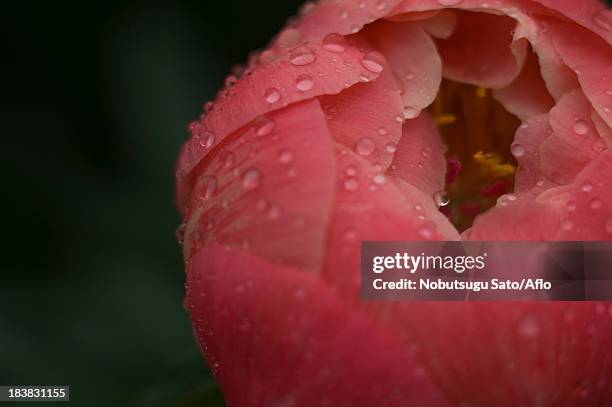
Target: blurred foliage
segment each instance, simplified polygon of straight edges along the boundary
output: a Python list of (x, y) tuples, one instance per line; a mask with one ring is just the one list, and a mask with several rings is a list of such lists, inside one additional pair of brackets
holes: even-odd
[(1, 162), (4, 211), (0, 295), (0, 384), (70, 384), (72, 406), (132, 405), (137, 406), (220, 406), (224, 403), (194, 340), (187, 312), (182, 309), (184, 275), (180, 251), (173, 233), (180, 220), (173, 201), (173, 168), (179, 145), (187, 138), (186, 124), (200, 114), (203, 103), (213, 97), (233, 63), (244, 61), (250, 50), (262, 47), (298, 7), (299, 1), (269, 0), (254, 2), (248, 0), (155, 2), (110, 0), (87, 2), (13, 2), (4, 5), (2, 20), (2, 90), (7, 105), (2, 110), (3, 157)]

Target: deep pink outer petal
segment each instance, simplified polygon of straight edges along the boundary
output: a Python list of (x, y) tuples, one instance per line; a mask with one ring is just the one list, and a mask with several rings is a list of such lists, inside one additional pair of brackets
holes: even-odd
[(195, 255), (189, 265), (187, 302), (200, 342), (225, 396), (228, 406), (388, 406), (409, 405), (434, 407), (447, 405), (419, 366), (409, 348), (394, 336), (339, 299), (333, 291), (312, 274), (266, 262), (260, 258), (214, 244)]
[[(336, 53), (326, 50), (319, 44), (308, 45), (315, 58), (311, 63), (304, 65), (296, 65), (290, 62), (292, 55), (289, 51), (283, 58), (257, 66), (250, 75), (246, 75), (217, 99), (212, 110), (198, 122), (192, 124), (192, 136), (182, 149), (177, 167), (178, 200), (181, 210), (194, 181), (188, 178), (191, 172), (209, 152), (221, 143), (229, 135), (262, 114), (276, 110), (293, 103), (326, 94), (335, 94), (365, 78), (375, 79), (379, 73), (368, 71), (361, 63), (364, 54), (353, 47), (347, 45), (343, 53)], [(313, 80), (313, 89), (305, 91), (298, 89), (297, 84), (301, 75), (306, 75)]]

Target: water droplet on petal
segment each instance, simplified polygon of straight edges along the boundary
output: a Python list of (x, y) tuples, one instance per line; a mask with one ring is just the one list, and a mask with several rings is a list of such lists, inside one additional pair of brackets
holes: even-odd
[(278, 38), (278, 44), (283, 47), (289, 47), (293, 46), (297, 44), (301, 41), (302, 36), (298, 29), (293, 28), (284, 29), (280, 34)]
[(216, 138), (214, 134), (206, 132), (201, 135), (201, 138), (200, 145), (205, 148), (209, 148), (212, 147), (215, 142)]
[(277, 57), (275, 53), (271, 50), (264, 50), (259, 57), (260, 62), (263, 63), (268, 63), (274, 61)]
[(357, 170), (352, 166), (350, 166), (346, 168), (346, 171), (345, 171), (348, 176), (355, 176), (357, 174)]
[(281, 208), (277, 205), (272, 205), (269, 209), (267, 215), (268, 218), (272, 220), (275, 220), (279, 218), (281, 213)]
[(417, 117), (418, 113), (416, 109), (410, 106), (405, 106), (403, 112), (405, 120), (406, 119), (413, 119)]
[(343, 19), (347, 19), (349, 15), (348, 11), (346, 10), (341, 10), (340, 14), (340, 18)]
[(235, 162), (235, 158), (234, 154), (230, 151), (226, 150), (224, 150), (220, 153), (219, 158), (220, 162), (223, 167), (227, 169), (232, 167), (233, 166)]
[(581, 120), (576, 120), (573, 126), (573, 128), (574, 132), (579, 135), (584, 135), (588, 133), (589, 129), (588, 125), (585, 121)]
[(382, 185), (386, 182), (386, 178), (384, 174), (375, 174), (373, 178), (373, 182), (378, 185)]
[(391, 142), (386, 145), (386, 151), (390, 153), (394, 153), (397, 149), (397, 147), (396, 143), (392, 142)]
[(336, 33), (332, 33), (325, 36), (323, 40), (323, 48), (328, 51), (336, 53), (340, 53), (344, 51), (346, 46), (346, 42), (345, 38), (341, 35)]
[(275, 88), (269, 88), (265, 93), (264, 95), (267, 102), (271, 104), (279, 101), (281, 96), (279, 91)]
[(296, 83), (296, 87), (298, 90), (303, 92), (308, 91), (312, 89), (314, 85), (314, 82), (311, 76), (306, 74), (302, 74), (297, 77)]
[(356, 146), (358, 154), (365, 156), (371, 155), (374, 152), (375, 148), (375, 144), (373, 140), (367, 137), (364, 137), (358, 141), (357, 146)]
[(218, 177), (211, 175), (205, 175), (198, 184), (196, 193), (198, 197), (202, 200), (207, 200), (213, 197), (217, 190), (218, 184)]
[(433, 233), (431, 228), (429, 226), (425, 225), (419, 228), (418, 232), (421, 238), (428, 240), (432, 238), (433, 237)]
[(385, 59), (384, 55), (379, 52), (375, 51), (371, 51), (366, 53), (360, 63), (368, 70), (374, 73), (380, 73), (384, 69)]
[(261, 179), (261, 174), (259, 170), (255, 169), (249, 169), (243, 174), (242, 179), (242, 184), (245, 189), (252, 189), (256, 188), (260, 185)]
[(256, 135), (260, 137), (264, 137), (270, 134), (274, 130), (275, 126), (275, 122), (271, 119), (265, 116), (258, 118), (255, 124), (255, 129)]
[(344, 188), (348, 191), (356, 191), (359, 187), (359, 182), (354, 178), (350, 178), (344, 181)]
[(536, 318), (532, 316), (528, 316), (523, 319), (519, 324), (518, 329), (518, 333), (520, 337), (527, 339), (533, 339), (539, 336), (540, 330), (539, 322)]
[(587, 193), (592, 191), (593, 187), (593, 185), (589, 182), (585, 182), (582, 186), (582, 191)]
[(608, 234), (612, 234), (612, 217), (611, 217), (607, 219), (605, 223), (605, 229)]
[(385, 127), (380, 127), (378, 130), (378, 134), (382, 136), (386, 135), (387, 133), (387, 131)]
[(450, 201), (448, 194), (444, 191), (439, 191), (434, 194), (434, 200), (437, 206), (439, 207), (443, 207), (448, 205)]
[(561, 226), (564, 231), (569, 231), (573, 230), (574, 226), (574, 222), (569, 219), (565, 219), (562, 223)]
[(566, 203), (566, 207), (569, 212), (571, 212), (575, 211), (577, 206), (575, 202), (571, 200)]
[(600, 199), (596, 198), (590, 202), (590, 205), (589, 205), (592, 210), (598, 210), (602, 208), (603, 207), (603, 203)]
[(518, 143), (514, 143), (516, 144), (512, 144), (511, 149), (511, 153), (517, 158), (522, 157), (525, 153), (525, 148), (522, 144)]
[(294, 155), (292, 151), (288, 149), (283, 149), (279, 154), (279, 162), (284, 164), (288, 164), (292, 162), (294, 158)]
[(294, 65), (298, 66), (302, 66), (310, 64), (316, 61), (316, 57), (314, 51), (310, 47), (306, 46), (299, 46), (291, 51), (289, 56), (290, 62)]

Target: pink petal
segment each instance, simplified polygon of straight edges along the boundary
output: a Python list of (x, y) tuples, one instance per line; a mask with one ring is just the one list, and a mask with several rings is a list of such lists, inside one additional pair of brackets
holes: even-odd
[(324, 278), (336, 286), (338, 291), (352, 301), (359, 302), (360, 245), (362, 240), (459, 240), (457, 232), (444, 215), (439, 212), (432, 195), (423, 192), (419, 189), (392, 175), (385, 176), (373, 170), (367, 161), (352, 152), (339, 148), (337, 152), (339, 175), (333, 214), (327, 238), (328, 248)]
[(388, 175), (398, 178), (419, 189), (429, 196), (433, 196), (436, 192), (444, 190), (446, 174), (446, 146), (441, 139), (435, 124), (427, 112), (422, 112), (418, 118), (406, 121), (403, 128), (403, 136), (397, 146), (397, 150), (394, 156), (393, 166), (388, 171)]
[(526, 54), (526, 41), (522, 39), (513, 42), (512, 32), (516, 25), (516, 21), (511, 18), (487, 14), (457, 11), (459, 18), (454, 34), (447, 40), (442, 39), (437, 41), (439, 51), (442, 57), (444, 76), (449, 79), (486, 87), (499, 88), (507, 86), (517, 77), (523, 65)]
[[(273, 111), (293, 103), (320, 95), (337, 93), (366, 77), (372, 79), (378, 77), (378, 73), (366, 70), (361, 63), (364, 54), (353, 47), (347, 45), (342, 53), (331, 52), (316, 44), (310, 44), (309, 47), (316, 59), (305, 65), (295, 65), (290, 62), (291, 53), (281, 59), (268, 63), (261, 64), (249, 75), (242, 78), (224, 95), (218, 98), (212, 111), (203, 118), (200, 123), (194, 123), (195, 128), (193, 137), (188, 141), (181, 154), (177, 168), (178, 187), (180, 191), (189, 191), (185, 178), (210, 150), (219, 144), (230, 134), (262, 114)], [(312, 90), (305, 91), (298, 89), (297, 82), (305, 75), (313, 80)], [(202, 139), (211, 135), (214, 139), (210, 146), (202, 147)], [(180, 193), (179, 200), (184, 199), (184, 193)]]
[(532, 116), (548, 112), (554, 104), (554, 100), (548, 92), (540, 72), (540, 68), (536, 54), (529, 52), (524, 66), (518, 77), (509, 85), (505, 88), (494, 90), (493, 94), (496, 99), (501, 102), (508, 111), (523, 120), (525, 120)]
[[(396, 144), (402, 135), (401, 120), (397, 121), (398, 117), (402, 118), (402, 102), (397, 85), (391, 74), (390, 69), (386, 66), (377, 80), (368, 83), (358, 84), (336, 95), (322, 97), (321, 102), (327, 118), (329, 128), (334, 140), (363, 156), (373, 165), (377, 165), (384, 169), (388, 167), (392, 159), (392, 155), (387, 146)], [(358, 128), (355, 123), (359, 123)]]
[(363, 33), (386, 57), (389, 65), (401, 89), (404, 108), (407, 118), (415, 118), (426, 107), (432, 103), (436, 96), (441, 80), (441, 61), (434, 43), (427, 33), (418, 24), (406, 23), (385, 23), (367, 30)]
[[(330, 135), (318, 101), (313, 99), (270, 113), (228, 138), (223, 148), (213, 152), (204, 167), (198, 167), (196, 186), (188, 206), (185, 250), (187, 259), (200, 248), (214, 241), (243, 250), (281, 264), (318, 272), (323, 262), (324, 236), (330, 213), (335, 185), (331, 175), (336, 171)], [(263, 126), (268, 126), (268, 133), (261, 135)], [(190, 242), (195, 238), (195, 246)]]
[(419, 365), (407, 347), (396, 338), (339, 299), (331, 289), (313, 275), (265, 261), (259, 257), (215, 244), (199, 252), (189, 264), (187, 302), (199, 341), (221, 387), (228, 405), (245, 406), (275, 406), (280, 405), (313, 406), (317, 405), (346, 406), (358, 405), (397, 406), (400, 402), (415, 405), (440, 406), (446, 405), (430, 380), (419, 372)]
[(582, 93), (575, 91), (564, 96), (550, 112), (550, 123), (554, 133), (543, 141), (540, 149), (542, 169), (545, 176), (552, 181), (559, 184), (568, 184), (585, 165), (597, 157), (598, 152), (593, 149), (593, 144), (598, 140), (602, 141), (597, 134), (590, 118), (591, 114), (590, 105)]
[(548, 113), (540, 115), (534, 116), (520, 126), (516, 133), (512, 148), (519, 164), (517, 170), (515, 178), (515, 191), (522, 194), (532, 190), (539, 182), (541, 187), (545, 187), (544, 182), (546, 182), (543, 177), (540, 150), (543, 141), (553, 133), (552, 127), (550, 126)]
[(313, 11), (300, 19), (296, 24), (295, 28), (301, 32), (305, 39), (312, 41), (319, 41), (329, 34), (335, 32), (343, 35), (356, 33), (361, 30), (363, 26), (387, 15), (402, 0), (376, 0), (366, 1), (344, 0), (338, 0), (333, 2), (320, 2)]
[(399, 302), (386, 305), (386, 309), (379, 314), (386, 325), (409, 343), (417, 343), (416, 354), (452, 406), (468, 405), (484, 406), (553, 405), (561, 404), (586, 406), (605, 405), (612, 396), (612, 389), (606, 385), (612, 375), (612, 368), (606, 355), (612, 343), (612, 328), (604, 303), (575, 303), (491, 302), (487, 303)]
[(562, 22), (550, 22), (550, 28), (555, 46), (564, 62), (577, 73), (579, 83), (584, 93), (591, 103), (593, 107), (610, 128), (612, 125), (612, 47), (601, 39), (583, 29)]

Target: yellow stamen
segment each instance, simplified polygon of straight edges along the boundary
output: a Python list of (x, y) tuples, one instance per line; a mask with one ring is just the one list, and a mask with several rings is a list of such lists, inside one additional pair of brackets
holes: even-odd
[(478, 87), (476, 91), (476, 93), (478, 97), (483, 98), (487, 96), (488, 91), (486, 88), (482, 87)]
[(456, 122), (457, 118), (454, 114), (442, 114), (435, 117), (435, 122), (439, 125), (446, 125), (451, 124)]
[(479, 150), (473, 157), (474, 162), (480, 165), (481, 170), (481, 174), (486, 175), (490, 175), (496, 178), (504, 177), (510, 175), (514, 174), (515, 170), (515, 166), (511, 164), (506, 164), (502, 163), (502, 158), (498, 154), (494, 153), (485, 153)]

